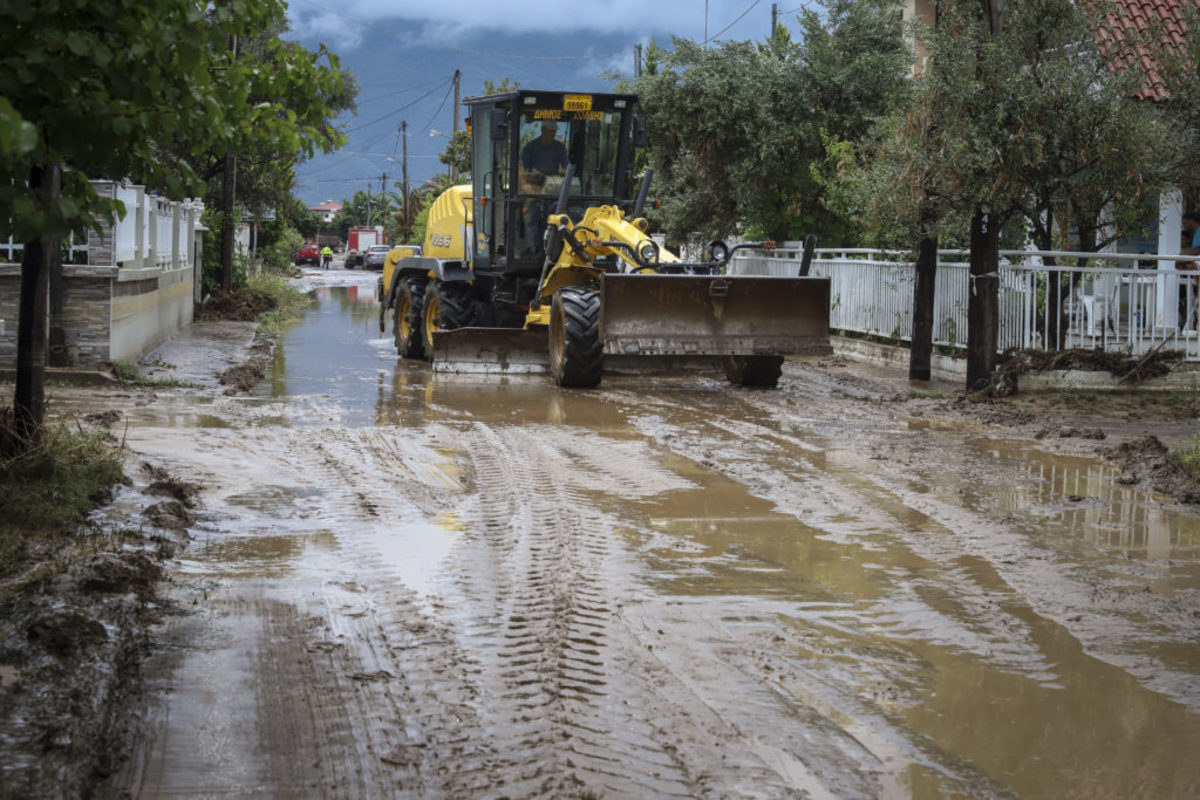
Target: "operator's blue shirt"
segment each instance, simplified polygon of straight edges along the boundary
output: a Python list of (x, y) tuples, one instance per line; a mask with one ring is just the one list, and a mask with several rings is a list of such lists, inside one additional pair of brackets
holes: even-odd
[(557, 175), (568, 163), (568, 156), (564, 143), (557, 139), (553, 139), (547, 144), (543, 143), (540, 137), (532, 140), (525, 145), (521, 153), (521, 163), (527, 169), (533, 169), (545, 175)]

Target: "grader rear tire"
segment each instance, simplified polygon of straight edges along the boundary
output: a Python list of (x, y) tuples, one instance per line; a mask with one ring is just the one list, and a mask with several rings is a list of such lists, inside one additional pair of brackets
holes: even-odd
[(400, 278), (401, 282), (397, 288), (393, 327), (395, 344), (398, 354), (402, 357), (412, 359), (422, 359), (426, 357), (422, 335), (423, 306), (426, 286), (423, 277), (413, 275)]
[(592, 388), (600, 384), (603, 371), (603, 346), (600, 336), (600, 295), (598, 290), (570, 287), (559, 290), (554, 296), (551, 309), (549, 356), (551, 373), (558, 387)]
[(726, 375), (732, 384), (749, 387), (773, 388), (777, 386), (782, 370), (783, 356), (756, 355), (748, 356), (729, 356), (726, 360)]

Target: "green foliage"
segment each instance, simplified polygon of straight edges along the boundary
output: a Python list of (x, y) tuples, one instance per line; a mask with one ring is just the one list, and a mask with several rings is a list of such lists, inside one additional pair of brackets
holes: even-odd
[(291, 227), (284, 227), (274, 238), (270, 245), (260, 248), (259, 252), (264, 268), (282, 272), (289, 272), (293, 265), (292, 257), (304, 242), (306, 237)]
[[(92, 0), (72, 3), (30, 4), (21, 0), (0, 0), (0, 88), (0, 219), (10, 219), (14, 234), (23, 241), (62, 236), (96, 226), (95, 217), (124, 213), (119, 202), (98, 198), (87, 179), (131, 177), (175, 197), (199, 194), (206, 176), (199, 154), (252, 153), (261, 160), (276, 159), (289, 166), (298, 154), (305, 156), (340, 145), (345, 137), (331, 125), (331, 99), (343, 97), (346, 85), (333, 55), (322, 49), (316, 54), (270, 35), (256, 39), (262, 32), (282, 29), (286, 7), (282, 0), (223, 0), (215, 5), (194, 0)], [(62, 196), (56, 201), (35, 195), (24, 187), (33, 166), (56, 164), (63, 167)], [(243, 43), (246, 57), (234, 57), (232, 42)]]
[(439, 157), (439, 161), (447, 166), (456, 168), (459, 182), (470, 182), (471, 167), (472, 145), (471, 135), (462, 129), (454, 133)]
[(674, 39), (674, 52), (648, 47), (647, 69), (635, 84), (646, 115), (657, 188), (662, 203), (661, 222), (674, 241), (697, 233), (706, 238), (730, 235), (741, 221), (775, 239), (800, 238), (811, 232), (828, 242), (852, 241), (862, 225), (826, 203), (828, 181), (818, 179), (813, 167), (826, 161), (825, 137), (852, 142), (866, 136), (873, 119), (898, 106), (907, 96), (906, 70), (911, 58), (902, 36), (899, 5), (889, 0), (825, 0), (820, 11), (806, 11), (799, 17), (805, 38), (796, 44), (788, 36), (775, 36), (765, 45), (733, 41), (707, 48), (689, 40)]
[(1177, 172), (1178, 147), (1159, 110), (1136, 96), (1146, 81), (1141, 68), (1122, 68), (1100, 50), (1098, 27), (1112, 8), (1102, 2), (1083, 5), (1064, 0), (1012, 0), (1006, 5), (1001, 33), (993, 35), (976, 2), (961, 0), (941, 5), (939, 28), (920, 34), (930, 54), (924, 74), (916, 81), (913, 103), (880, 122), (868, 144), (849, 152), (837, 141), (827, 144), (826, 174), (841, 178), (837, 201), (867, 220), (885, 242), (910, 246), (920, 237), (964, 230), (963, 217), (977, 207), (987, 207), (1002, 224), (1017, 220), (1021, 239), (1027, 229), (1045, 250), (1062, 244), (1062, 231), (1074, 227), (1084, 249), (1094, 250), (1106, 243), (1102, 231), (1130, 230), (1145, 216), (1147, 200), (1156, 197)]
[[(39, 444), (13, 457), (0, 457), (0, 507), (7, 509), (0, 519), (0, 572), (7, 572), (26, 546), (34, 541), (69, 535), (95, 505), (106, 490), (123, 479), (123, 455), (120, 447), (112, 442), (104, 431), (87, 431), (65, 423), (46, 427)], [(0, 440), (11, 441), (12, 432), (10, 417), (0, 418)], [(11, 448), (4, 446), (0, 451), (9, 452)]]
[(258, 318), (263, 327), (269, 330), (279, 330), (302, 315), (303, 310), (311, 306), (313, 298), (310, 294), (301, 293), (285, 276), (269, 271), (262, 271), (249, 278), (245, 291), (254, 298), (254, 302), (265, 309)]
[[(206, 207), (201, 216), (201, 222), (211, 233), (206, 236), (201, 259), (201, 280), (203, 294), (210, 294), (222, 286), (222, 270), (220, 248), (214, 241), (216, 231), (220, 230), (225, 215), (214, 207)], [(248, 269), (248, 259), (242, 251), (235, 247), (233, 269), (233, 288), (244, 286)], [(240, 218), (240, 209), (235, 209), (235, 219)]]
[(172, 377), (149, 379), (144, 377), (138, 364), (120, 360), (113, 363), (111, 368), (113, 374), (122, 384), (130, 386), (155, 387), (166, 388), (179, 387), (187, 385), (184, 381)]
[(1174, 461), (1196, 480), (1200, 480), (1200, 435), (1193, 435), (1187, 446), (1173, 452), (1172, 456)]
[(518, 91), (520, 85), (520, 81), (514, 81), (506, 76), (498, 84), (489, 79), (483, 79), (484, 94), (489, 96), (492, 95)]

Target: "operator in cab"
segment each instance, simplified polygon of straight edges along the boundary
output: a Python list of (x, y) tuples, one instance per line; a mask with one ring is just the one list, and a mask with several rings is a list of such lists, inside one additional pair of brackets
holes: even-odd
[[(519, 184), (522, 193), (543, 195), (557, 193), (557, 187), (547, 187), (547, 177), (564, 175), (569, 160), (565, 144), (557, 138), (558, 124), (552, 120), (543, 120), (540, 136), (529, 141), (521, 150), (519, 161)], [(544, 227), (548, 207), (546, 202), (528, 197), (523, 203), (521, 215), (521, 238), (525, 241), (519, 252), (523, 256), (533, 256), (541, 250), (541, 231)]]
[(558, 176), (564, 174), (568, 161), (566, 145), (556, 137), (558, 126), (554, 120), (544, 120), (541, 126), (541, 135), (527, 143), (521, 151), (520, 160), (522, 171), (522, 189), (529, 193), (543, 193), (547, 176)]

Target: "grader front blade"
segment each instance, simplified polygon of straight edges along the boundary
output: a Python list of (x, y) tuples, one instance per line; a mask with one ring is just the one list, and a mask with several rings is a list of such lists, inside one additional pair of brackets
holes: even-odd
[(663, 275), (607, 275), (602, 279), (601, 324), (605, 355), (674, 356), (801, 355), (827, 355), (832, 352), (829, 337), (830, 279), (811, 277)]
[[(607, 274), (602, 277), (600, 316), (606, 373), (639, 373), (721, 368), (728, 356), (828, 355), (832, 352), (829, 339), (829, 280), (825, 278), (799, 278), (760, 276), (626, 275)], [(462, 328), (434, 333), (433, 367), (438, 372), (481, 373), (547, 373), (549, 340), (546, 329)]]

